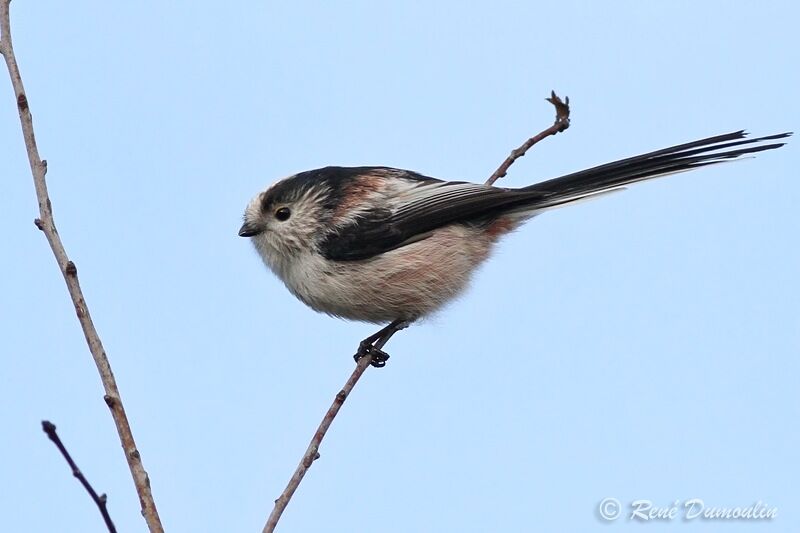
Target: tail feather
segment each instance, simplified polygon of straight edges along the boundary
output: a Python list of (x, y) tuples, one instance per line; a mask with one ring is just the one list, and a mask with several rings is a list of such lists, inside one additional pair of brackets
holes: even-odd
[[(730, 161), (743, 156), (781, 147), (786, 143), (762, 143), (789, 137), (792, 133), (784, 133), (756, 138), (748, 139), (744, 130), (711, 137), (624, 159), (532, 185), (521, 190), (542, 194), (536, 204), (537, 209), (547, 209), (620, 188), (632, 183)], [(733, 150), (729, 149), (745, 145), (753, 145)]]

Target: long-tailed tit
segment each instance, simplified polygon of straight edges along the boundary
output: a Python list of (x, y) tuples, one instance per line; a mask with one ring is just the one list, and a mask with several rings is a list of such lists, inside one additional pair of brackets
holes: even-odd
[(503, 188), (458, 181), (444, 181), (405, 170), (383, 167), (328, 167), (304, 172), (282, 179), (254, 197), (246, 209), (239, 236), (250, 237), (265, 263), (298, 299), (317, 311), (342, 318), (390, 325), (362, 341), (355, 359), (371, 353), (373, 366), (383, 366), (388, 356), (381, 348), (392, 334), (412, 322), (433, 313), (464, 290), (476, 268), (489, 257), (492, 247), (501, 237), (542, 212), (624, 187), (628, 184), (711, 165), (784, 145), (774, 140), (789, 137), (789, 133), (750, 139), (740, 130), (632, 157), (517, 189)]

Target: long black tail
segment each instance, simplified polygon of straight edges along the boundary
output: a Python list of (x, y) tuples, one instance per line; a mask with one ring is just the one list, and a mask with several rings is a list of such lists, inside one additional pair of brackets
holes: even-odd
[(541, 200), (535, 203), (537, 208), (546, 209), (558, 206), (623, 187), (629, 184), (670, 174), (692, 170), (704, 166), (726, 162), (750, 154), (782, 147), (785, 143), (764, 143), (789, 137), (792, 133), (784, 133), (747, 140), (745, 131), (741, 130), (736, 132), (711, 137), (624, 159), (528, 186), (521, 190), (542, 193)]

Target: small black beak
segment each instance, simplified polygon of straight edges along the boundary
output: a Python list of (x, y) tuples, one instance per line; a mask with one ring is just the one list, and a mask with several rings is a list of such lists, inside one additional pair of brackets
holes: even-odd
[(252, 237), (257, 235), (263, 232), (263, 229), (249, 222), (245, 222), (241, 227), (238, 233), (239, 237)]

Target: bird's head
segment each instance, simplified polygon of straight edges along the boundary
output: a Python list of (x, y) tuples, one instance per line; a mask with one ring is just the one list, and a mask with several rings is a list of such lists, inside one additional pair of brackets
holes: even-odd
[(330, 216), (330, 190), (325, 182), (305, 179), (301, 173), (281, 180), (255, 196), (248, 205), (244, 214), (244, 221), (239, 231), (239, 236), (252, 238), (255, 245), (263, 255), (274, 253), (286, 258), (312, 248), (318, 239), (325, 235), (329, 229), (326, 224)]

